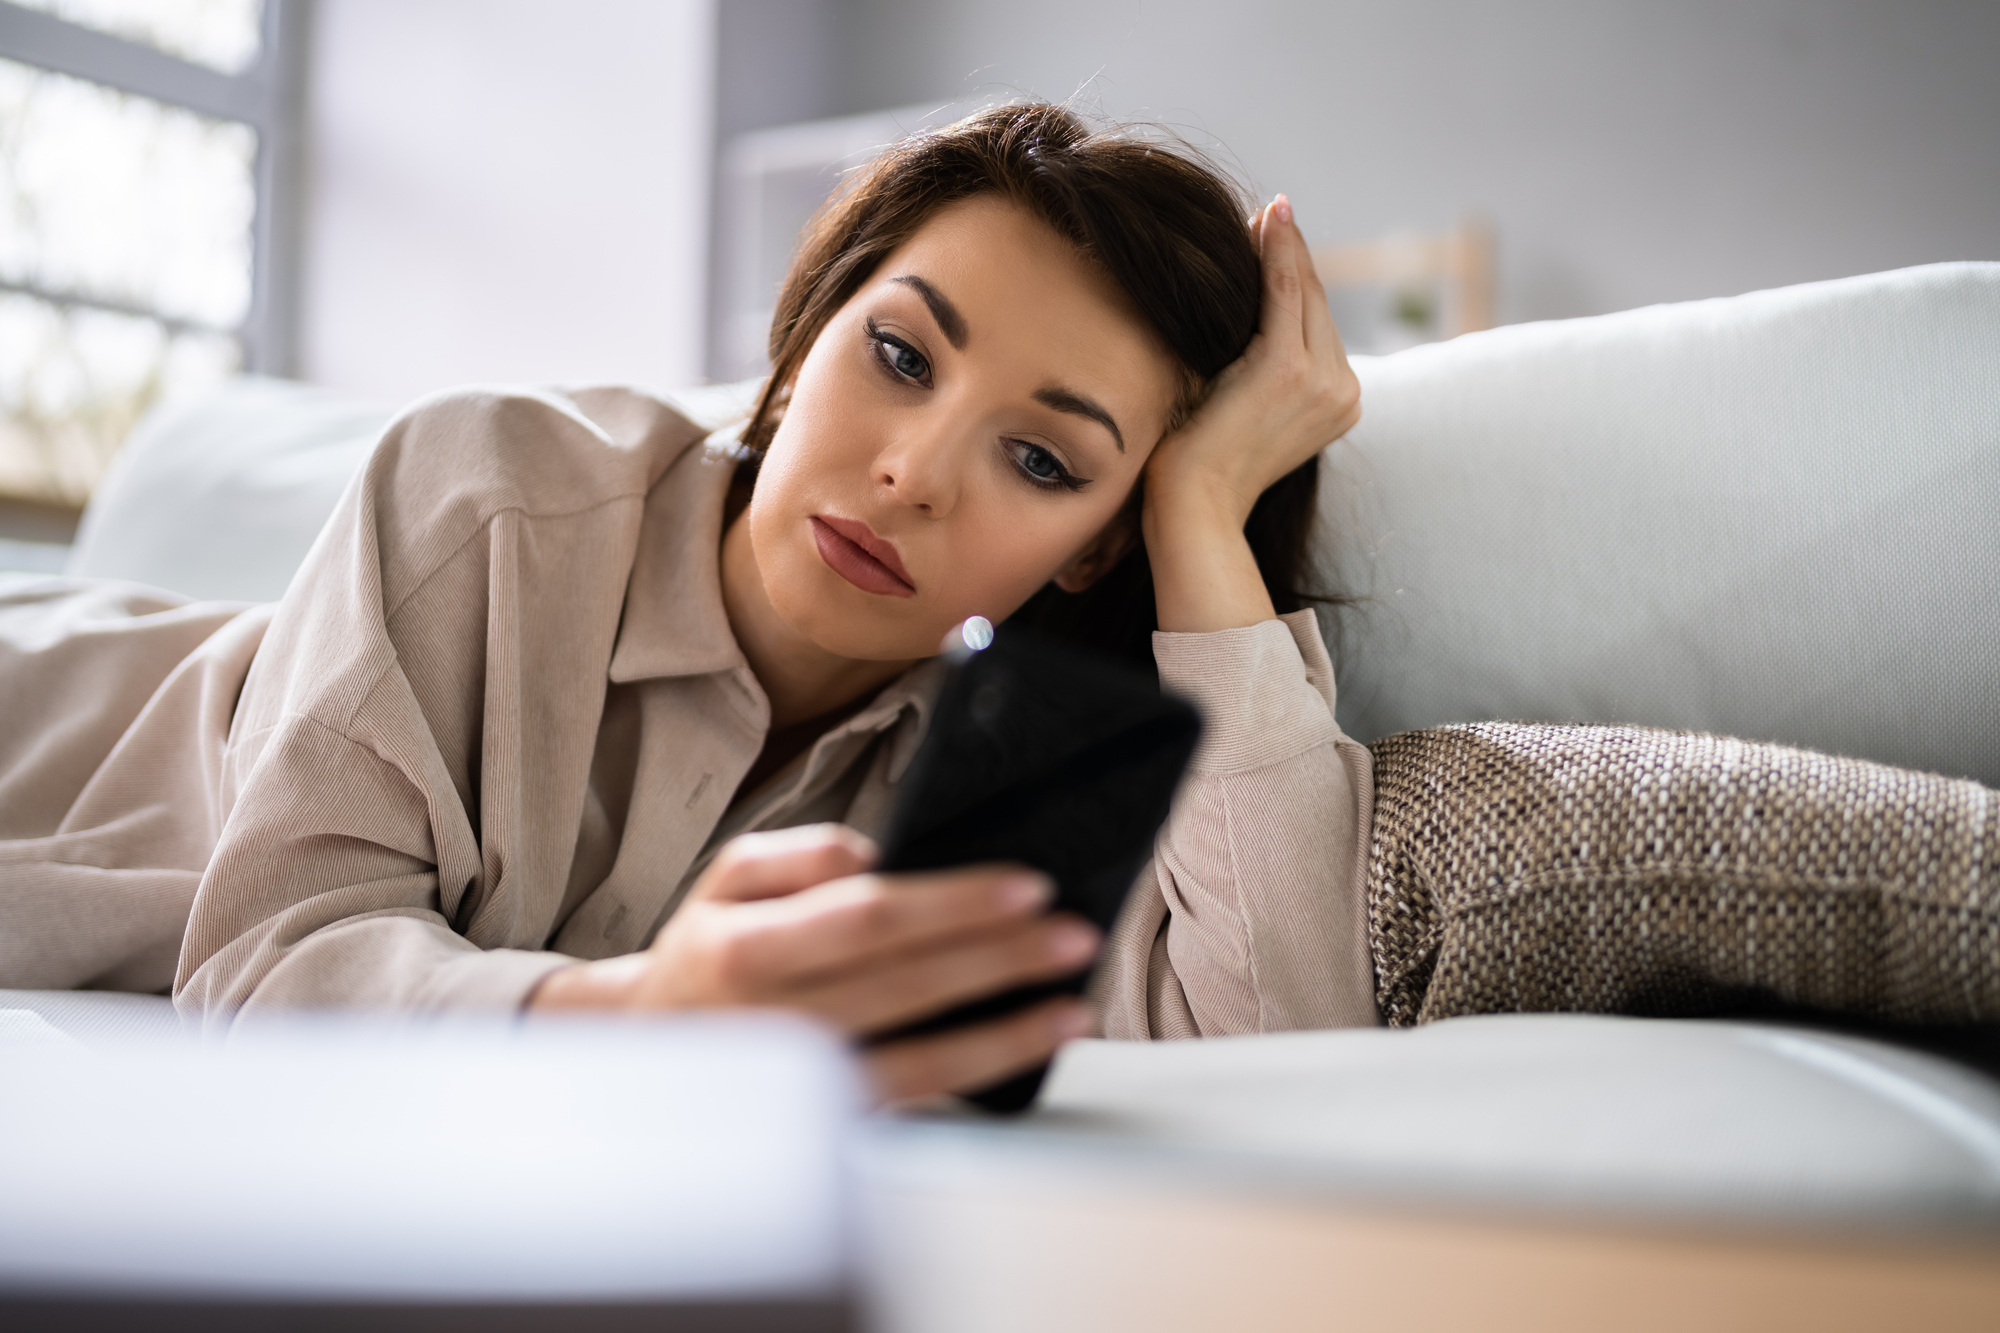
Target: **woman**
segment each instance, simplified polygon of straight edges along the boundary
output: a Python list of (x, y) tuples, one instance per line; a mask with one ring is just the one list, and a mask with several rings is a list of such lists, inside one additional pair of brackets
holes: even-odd
[[(1047, 885), (1006, 867), (894, 878), (869, 875), (872, 843), (921, 730), (942, 635), (964, 617), (1023, 615), (1054, 631), (1156, 656), (1162, 681), (1203, 706), (1210, 730), (1155, 857), (1102, 960), (1097, 1005), (1112, 1036), (1167, 1036), (1375, 1022), (1361, 885), (1371, 793), (1367, 753), (1339, 734), (1325, 649), (1298, 592), (1318, 451), (1357, 420), (1358, 389), (1284, 197), (1249, 219), (1215, 173), (1158, 145), (1090, 133), (1060, 108), (1017, 105), (899, 144), (827, 210), (801, 250), (773, 328), (774, 375), (737, 451), (702, 446), (697, 431), (658, 401), (625, 391), (448, 395), (417, 406), (390, 428), (288, 594), (273, 611), (102, 603), (112, 592), (46, 593), (8, 613), (16, 697), (37, 699), (0, 736), (9, 794), (38, 793), (4, 817), (5, 985), (172, 985), (180, 1008), (213, 1023), (268, 1006), (645, 1010), (782, 1004), (865, 1036), (1021, 983), (1073, 972), (1101, 947), (1086, 925), (1046, 914)], [(1088, 1006), (1062, 999), (979, 1027), (876, 1045), (869, 1056), (885, 1096), (921, 1095), (992, 1083), (1098, 1023)]]
[[(0, 602), (0, 985), (165, 989), (207, 1023), (284, 1006), (637, 1011), (766, 1004), (807, 1011), (861, 1038), (1100, 958), (1091, 1007), (1063, 999), (972, 1028), (874, 1044), (867, 1057), (888, 1098), (986, 1086), (1092, 1028), (1139, 1039), (1376, 1023), (1502, 1008), (1692, 1012), (1759, 997), (1892, 1017), (1958, 1021), (2000, 1017), (2000, 853), (1983, 787), (1773, 747), (1629, 728), (1442, 727), (1357, 747), (1335, 725), (1332, 670), (1301, 588), (1319, 450), (1357, 421), (1360, 395), (1284, 196), (1248, 219), (1215, 173), (1158, 145), (1090, 133), (1059, 108), (1002, 107), (896, 146), (818, 220), (788, 279), (772, 334), (774, 373), (738, 447), (713, 443), (661, 402), (629, 391), (458, 393), (420, 404), (392, 425), (277, 608), (190, 606), (127, 587), (43, 584)], [(1141, 655), (1207, 714), (1203, 747), (1111, 939), (1045, 911), (1047, 885), (1003, 866), (891, 878), (869, 874), (873, 844), (923, 727), (944, 632), (974, 613)]]

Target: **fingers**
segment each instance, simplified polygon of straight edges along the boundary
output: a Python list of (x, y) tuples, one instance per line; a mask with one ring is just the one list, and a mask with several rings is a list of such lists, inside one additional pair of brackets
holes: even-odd
[(1287, 200), (1284, 209), (1286, 229), (1295, 248), (1302, 289), (1302, 334), (1307, 351), (1317, 356), (1331, 355), (1344, 358), (1345, 353), (1332, 317), (1325, 288), (1317, 273), (1310, 247), (1305, 240)]
[(740, 836), (725, 845), (702, 875), (691, 896), (720, 901), (748, 901), (795, 893), (822, 883), (860, 873), (874, 866), (879, 852), (872, 841), (857, 831), (838, 824), (819, 824)]
[(1264, 284), (1264, 297), (1260, 325), (1260, 336), (1289, 345), (1303, 342), (1303, 291), (1299, 265), (1303, 246), (1292, 222), (1289, 202), (1281, 195), (1262, 211), (1258, 233)]
[(891, 1030), (966, 1002), (1022, 986), (1074, 975), (1096, 954), (1101, 939), (1095, 929), (1075, 917), (1064, 916), (1016, 924), (946, 948), (927, 950), (888, 960), (862, 973), (839, 978), (799, 996), (795, 1003), (857, 1036)]
[[(1279, 364), (1289, 361), (1304, 376), (1317, 428), (1326, 434), (1312, 446), (1318, 448), (1345, 433), (1359, 419), (1359, 387), (1333, 320), (1325, 292), (1287, 196), (1279, 194), (1263, 212), (1260, 230), (1266, 285), (1266, 309), (1258, 338), (1279, 351)], [(1273, 293), (1295, 287), (1296, 296), (1280, 297)], [(1300, 360), (1292, 361), (1287, 352), (1302, 352)]]
[[(1287, 195), (1279, 194), (1260, 214), (1256, 234), (1264, 264), (1266, 308), (1262, 329), (1268, 337), (1284, 336), (1288, 344), (1295, 336), (1299, 345), (1314, 355), (1344, 355), (1331, 315), (1325, 291)], [(1282, 323), (1282, 331), (1273, 321), (1274, 314)]]
[(1032, 919), (1050, 900), (1048, 881), (1028, 872), (990, 867), (930, 875), (856, 876), (760, 906), (756, 913), (738, 916), (724, 964), (737, 980), (760, 991), (803, 992), (845, 972), (863, 971), (914, 950), (935, 949), (956, 938), (968, 937)]
[(1088, 1007), (1077, 1000), (1052, 1000), (991, 1022), (881, 1045), (868, 1054), (866, 1062), (878, 1095), (885, 1101), (975, 1090), (1048, 1060), (1063, 1041), (1091, 1034), (1096, 1024)]

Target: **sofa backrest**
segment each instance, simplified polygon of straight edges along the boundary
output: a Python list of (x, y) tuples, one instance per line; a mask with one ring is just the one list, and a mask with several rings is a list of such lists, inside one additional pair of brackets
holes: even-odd
[[(2000, 783), (2000, 263), (1949, 264), (1590, 318), (1504, 328), (1356, 363), (1364, 385), (1364, 421), (1328, 452), (1322, 487), (1322, 549), (1363, 604), (1339, 617), (1340, 721), (1360, 740), (1444, 722), (1493, 718), (1635, 722), (1774, 740)], [(278, 598), (389, 413), (303, 386), (247, 377), (208, 401), (161, 414), (141, 427), (88, 510), (69, 572), (134, 579), (202, 598)], [(750, 384), (670, 394), (695, 419), (718, 423), (747, 405)]]
[(359, 469), (390, 416), (389, 409), (298, 383), (243, 375), (203, 398), (158, 409), (140, 423), (93, 495), (80, 524), (66, 572), (73, 576), (123, 579), (157, 586), (202, 600), (275, 601), (281, 596), (354, 473)]
[(2000, 784), (2000, 264), (1947, 264), (1583, 319), (1511, 327), (1356, 363), (1364, 387), (1362, 424), (1328, 451), (1322, 486), (1322, 539), (1344, 585), (1367, 600), (1340, 618), (1340, 721), (1359, 740), (1441, 723), (1492, 718), (1641, 723), (1778, 741)]
[[(65, 572), (72, 576), (121, 579), (149, 584), (202, 600), (261, 602), (280, 599), (354, 473), (358, 472), (393, 413), (389, 408), (297, 382), (242, 375), (207, 397), (159, 409), (137, 427), (87, 507)], [(754, 382), (671, 391), (665, 395), (692, 419), (715, 427), (748, 409)]]

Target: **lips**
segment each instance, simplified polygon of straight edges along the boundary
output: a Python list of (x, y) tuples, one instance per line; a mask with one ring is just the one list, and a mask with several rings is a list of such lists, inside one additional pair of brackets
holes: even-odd
[(865, 523), (841, 518), (813, 515), (810, 521), (816, 545), (823, 561), (837, 573), (862, 590), (880, 595), (910, 597), (915, 595), (916, 589), (892, 544), (876, 535)]

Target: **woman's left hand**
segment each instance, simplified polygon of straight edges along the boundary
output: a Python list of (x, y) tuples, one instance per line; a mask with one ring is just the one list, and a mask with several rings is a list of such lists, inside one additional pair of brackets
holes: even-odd
[(1282, 194), (1250, 221), (1261, 256), (1264, 282), (1260, 328), (1240, 358), (1219, 375), (1207, 400), (1187, 424), (1163, 441), (1147, 465), (1144, 528), (1163, 630), (1203, 632), (1257, 623), (1276, 614), (1242, 534), (1252, 508), (1265, 490), (1353, 427), (1360, 418), (1360, 388), (1331, 317), (1324, 291), (1288, 201)]

